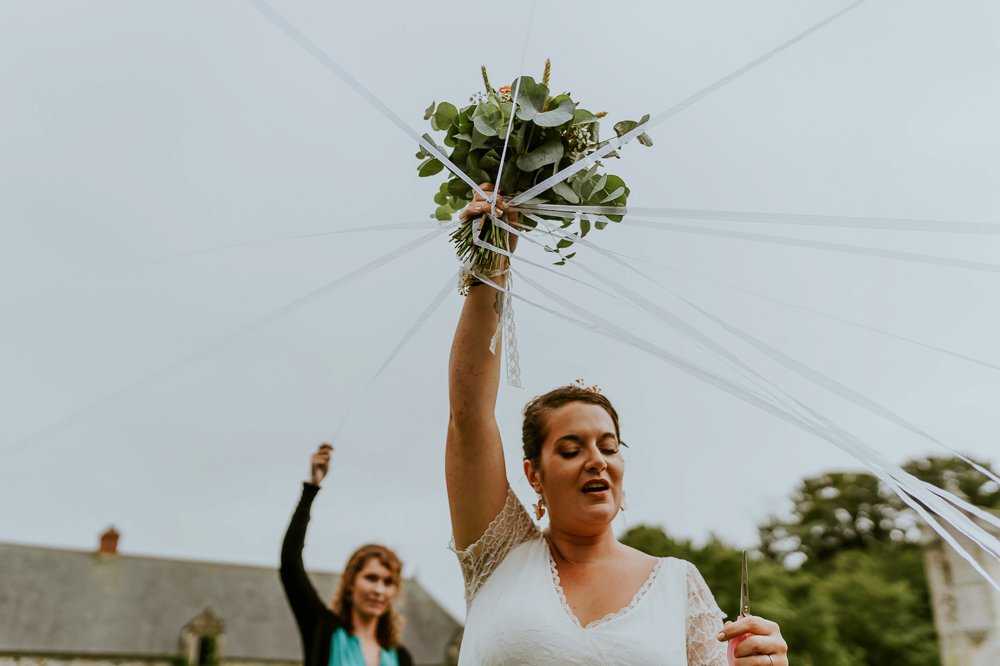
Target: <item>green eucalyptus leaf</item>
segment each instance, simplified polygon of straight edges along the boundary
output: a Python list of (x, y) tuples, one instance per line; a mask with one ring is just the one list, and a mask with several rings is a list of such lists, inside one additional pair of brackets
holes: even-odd
[(474, 150), (483, 148), (488, 146), (492, 135), (487, 135), (482, 133), (477, 129), (473, 129), (471, 148)]
[(487, 171), (494, 171), (498, 169), (500, 163), (498, 158), (494, 156), (493, 151), (491, 151), (481, 157), (480, 162), (481, 168)]
[(470, 146), (466, 143), (458, 143), (449, 157), (453, 163), (458, 164), (465, 161), (470, 151)]
[(563, 238), (565, 239), (560, 239), (556, 245), (557, 249), (562, 249), (567, 248), (573, 245), (573, 241)]
[(429, 120), (434, 113), (436, 104), (433, 100), (429, 107), (425, 111), (424, 116), (424, 120)]
[(447, 221), (451, 220), (453, 215), (453, 211), (449, 208), (445, 206), (438, 206), (438, 208), (436, 209), (434, 217), (438, 220), (443, 221)]
[(484, 103), (477, 106), (472, 116), (473, 123), (476, 130), (487, 136), (497, 136), (499, 127), (503, 126), (503, 113), (497, 104), (491, 103)]
[(581, 231), (580, 236), (585, 237), (589, 232), (591, 228), (591, 224), (589, 220), (585, 219), (580, 219), (580, 229)]
[(595, 228), (599, 230), (602, 230), (606, 228), (608, 223), (603, 221), (597, 221), (595, 224)]
[(434, 175), (442, 171), (444, 167), (442, 163), (436, 159), (432, 158), (422, 163), (418, 168), (418, 175), (421, 177), (426, 177)]
[(447, 181), (447, 185), (448, 191), (451, 196), (463, 199), (467, 199), (471, 191), (471, 187), (461, 179), (455, 177)]
[(647, 134), (643, 133), (638, 135), (637, 139), (640, 144), (647, 147), (651, 147), (653, 144), (652, 140)]
[(639, 123), (637, 121), (627, 120), (621, 121), (614, 124), (613, 128), (617, 136), (620, 137), (637, 127)]
[(561, 138), (556, 138), (548, 141), (530, 152), (518, 156), (516, 163), (517, 167), (523, 171), (535, 171), (549, 164), (557, 164), (562, 158), (564, 154), (564, 147)]
[(532, 120), (537, 125), (541, 127), (555, 127), (570, 122), (573, 118), (576, 107), (576, 103), (567, 98), (562, 100), (556, 108), (536, 115)]
[(511, 84), (512, 92), (519, 84), (518, 93), (518, 108), (515, 116), (522, 121), (530, 121), (538, 114), (542, 112), (549, 94), (548, 88), (544, 85), (536, 82), (531, 76), (523, 76), (518, 80)]
[(458, 109), (452, 104), (448, 102), (443, 102), (438, 105), (434, 115), (434, 119), (439, 128), (446, 129), (450, 127), (457, 118), (459, 114)]
[(475, 131), (479, 134), (486, 137), (497, 136), (497, 129), (491, 125), (487, 119), (483, 116), (474, 117), (474, 123)]
[(600, 203), (606, 203), (615, 200), (627, 191), (625, 187), (618, 187), (613, 191), (602, 199)]
[(580, 204), (580, 197), (573, 189), (573, 188), (564, 181), (560, 181), (552, 188), (554, 192), (571, 204)]

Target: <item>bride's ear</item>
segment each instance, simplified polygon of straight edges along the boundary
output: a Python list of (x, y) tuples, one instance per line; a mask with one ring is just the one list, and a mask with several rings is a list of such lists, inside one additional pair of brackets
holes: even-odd
[(533, 490), (537, 493), (541, 493), (542, 487), (540, 473), (531, 462), (530, 460), (525, 459), (523, 462), (525, 475)]

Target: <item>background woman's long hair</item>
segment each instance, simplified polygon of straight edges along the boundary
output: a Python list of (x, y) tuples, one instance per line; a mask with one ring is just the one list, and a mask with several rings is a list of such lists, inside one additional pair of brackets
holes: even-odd
[(375, 558), (390, 571), (396, 583), (396, 592), (386, 611), (379, 617), (376, 628), (376, 638), (382, 648), (389, 649), (399, 646), (402, 632), (402, 619), (396, 611), (394, 603), (402, 591), (401, 561), (393, 551), (381, 545), (375, 544), (367, 544), (357, 549), (350, 557), (341, 577), (331, 604), (332, 611), (339, 617), (348, 633), (353, 633), (352, 593), (354, 580), (369, 559)]

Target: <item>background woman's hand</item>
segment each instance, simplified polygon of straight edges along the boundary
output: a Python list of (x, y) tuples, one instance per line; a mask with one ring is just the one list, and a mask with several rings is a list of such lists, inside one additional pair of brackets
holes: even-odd
[(312, 455), (311, 462), (311, 469), (310, 478), (313, 485), (319, 486), (328, 473), (331, 454), (333, 450), (332, 444), (324, 443), (319, 446), (317, 451)]
[(728, 641), (749, 634), (747, 638), (736, 645), (735, 650), (730, 649), (730, 665), (735, 666), (783, 666), (788, 666), (789, 662), (787, 657), (788, 647), (781, 635), (779, 627), (776, 623), (753, 615), (739, 618), (736, 622), (727, 622), (718, 637), (719, 641)]

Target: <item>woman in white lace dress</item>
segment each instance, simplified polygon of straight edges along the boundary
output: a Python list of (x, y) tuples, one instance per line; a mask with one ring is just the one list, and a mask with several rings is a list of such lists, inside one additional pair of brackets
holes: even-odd
[[(722, 614), (700, 574), (691, 563), (671, 558), (655, 558), (617, 542), (611, 523), (622, 507), (624, 463), (620, 447), (618, 416), (610, 402), (600, 393), (574, 386), (563, 387), (533, 400), (526, 408), (523, 432), (525, 476), (539, 496), (536, 512), (549, 511), (549, 528), (542, 532), (509, 488), (502, 445), (494, 413), (500, 376), (499, 349), (495, 355), (487, 348), (499, 321), (498, 292), (473, 280), (455, 334), (449, 366), (450, 414), (446, 454), (446, 472), (455, 547), (465, 577), (468, 612), (460, 660), (462, 665), (569, 664), (640, 666), (727, 666), (727, 639), (753, 633), (735, 649), (735, 666), (787, 666), (787, 647), (776, 624), (748, 616), (723, 627)], [(489, 206), (478, 196), (463, 214), (482, 214)], [(491, 277), (503, 285), (504, 275)]]

